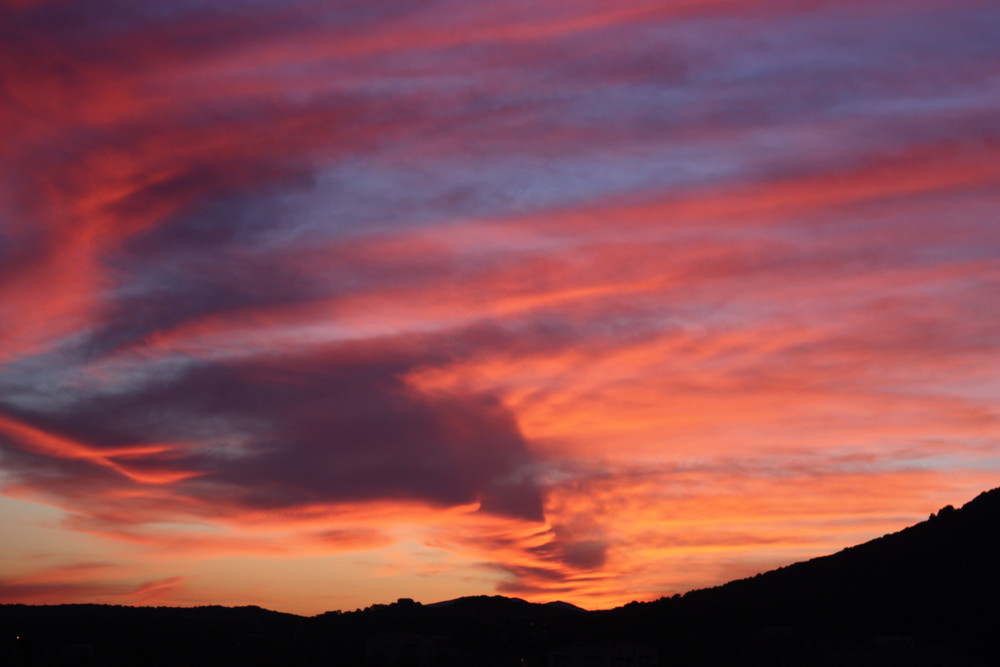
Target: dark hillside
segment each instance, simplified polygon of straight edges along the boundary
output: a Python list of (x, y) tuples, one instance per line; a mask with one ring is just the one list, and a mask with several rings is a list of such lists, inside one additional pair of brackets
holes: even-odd
[(982, 494), (958, 510), (947, 506), (924, 522), (840, 552), (713, 588), (690, 592), (681, 598), (662, 599), (641, 612), (684, 625), (695, 624), (732, 633), (737, 628), (770, 628), (827, 642), (895, 637), (937, 643), (1000, 665), (1000, 640), (995, 636), (1000, 625), (1000, 488)]

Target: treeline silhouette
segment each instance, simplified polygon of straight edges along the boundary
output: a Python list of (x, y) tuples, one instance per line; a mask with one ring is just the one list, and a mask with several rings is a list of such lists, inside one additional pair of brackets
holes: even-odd
[(610, 610), (586, 612), (565, 603), (538, 604), (497, 596), (477, 596), (427, 606), (407, 599), (351, 612), (331, 612), (308, 618), (253, 607), (141, 608), (103, 605), (0, 605), (0, 665), (388, 665), (610, 667), (761, 665), (816, 666), (839, 665), (1000, 666), (1000, 488), (982, 494), (958, 510), (947, 507), (915, 526), (833, 554), (713, 588)]

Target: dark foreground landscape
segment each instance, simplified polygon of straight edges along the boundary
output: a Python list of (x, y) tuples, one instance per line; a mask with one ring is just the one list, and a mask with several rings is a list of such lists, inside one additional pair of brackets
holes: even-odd
[(353, 612), (331, 612), (308, 618), (253, 607), (141, 608), (100, 605), (0, 605), (0, 665), (498, 665), (620, 667), (754, 665), (880, 665), (946, 666), (1000, 665), (1000, 488), (979, 496), (958, 510), (948, 507), (910, 528), (834, 554), (713, 588), (611, 610), (587, 612), (564, 603), (538, 604), (502, 597), (471, 597), (426, 606), (406, 599)]

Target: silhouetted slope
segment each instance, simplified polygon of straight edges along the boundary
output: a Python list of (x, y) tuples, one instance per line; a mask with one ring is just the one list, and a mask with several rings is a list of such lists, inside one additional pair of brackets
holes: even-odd
[(828, 556), (793, 565), (748, 579), (736, 581), (718, 588), (689, 594), (693, 599), (699, 597), (724, 599), (728, 605), (740, 604), (754, 610), (766, 611), (774, 620), (797, 621), (810, 617), (825, 620), (841, 611), (844, 623), (851, 625), (870, 623), (911, 628), (930, 623), (953, 623), (954, 619), (974, 620), (993, 608), (1000, 592), (1000, 493), (1000, 489), (982, 494), (959, 510), (946, 508), (928, 520), (903, 530)]
[(1000, 624), (1000, 488), (982, 494), (958, 510), (946, 507), (927, 521), (840, 552), (713, 588), (691, 592), (679, 599), (665, 599), (651, 604), (661, 619), (729, 631), (734, 628), (765, 627), (791, 629), (795, 634), (816, 638), (870, 638), (878, 636), (900, 635), (944, 644), (1000, 663), (997, 635)]

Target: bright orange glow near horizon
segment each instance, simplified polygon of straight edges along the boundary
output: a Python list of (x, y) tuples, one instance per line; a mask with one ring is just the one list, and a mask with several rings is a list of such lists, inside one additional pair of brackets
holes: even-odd
[(1000, 7), (980, 0), (863, 2), (526, 0), (498, 5), (453, 0), (365, 3), (259, 0), (144, 3), (0, 0), (0, 518), (0, 602), (159, 605), (256, 605), (305, 615), (408, 598), (426, 602), (491, 593), (600, 609), (709, 586), (831, 552), (895, 531), (1000, 484), (1000, 116)]

